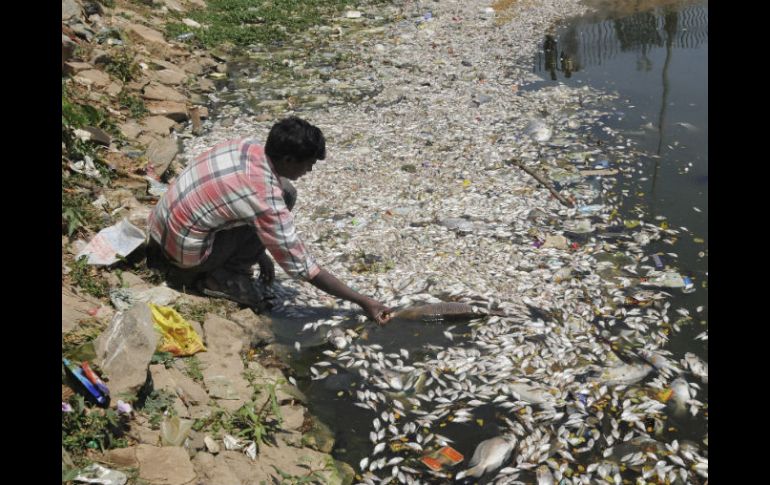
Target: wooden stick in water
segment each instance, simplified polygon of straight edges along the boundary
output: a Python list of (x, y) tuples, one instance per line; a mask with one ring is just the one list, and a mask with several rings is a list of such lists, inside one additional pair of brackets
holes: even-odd
[(520, 161), (516, 159), (510, 159), (507, 163), (515, 165), (536, 179), (541, 185), (548, 189), (551, 193), (559, 202), (568, 207), (572, 208), (574, 204), (560, 194), (546, 178), (538, 173), (527, 167)]

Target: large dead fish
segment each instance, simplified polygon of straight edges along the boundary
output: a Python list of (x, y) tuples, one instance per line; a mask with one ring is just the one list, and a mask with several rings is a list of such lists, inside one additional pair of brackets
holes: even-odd
[(510, 433), (483, 441), (477, 446), (469, 463), (469, 468), (458, 473), (454, 479), (459, 480), (465, 477), (480, 477), (486, 473), (493, 471), (500, 467), (510, 456), (517, 443), (516, 437)]
[(504, 315), (500, 312), (490, 311), (485, 311), (464, 303), (456, 302), (440, 302), (442, 303), (429, 304), (410, 307), (395, 312), (392, 317), (394, 319), (400, 319), (417, 321), (432, 322), (467, 320), (489, 315)]

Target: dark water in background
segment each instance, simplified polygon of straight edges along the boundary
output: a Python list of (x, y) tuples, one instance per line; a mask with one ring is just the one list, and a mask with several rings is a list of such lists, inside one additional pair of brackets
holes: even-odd
[(707, 342), (692, 339), (707, 328), (708, 310), (708, 2), (634, 2), (610, 1), (602, 5), (599, 13), (567, 21), (554, 32), (546, 34), (533, 63), (533, 71), (545, 79), (540, 85), (562, 83), (572, 86), (587, 85), (618, 94), (621, 100), (615, 106), (617, 114), (604, 122), (618, 131), (645, 154), (639, 158), (633, 178), (621, 178), (618, 190), (625, 191), (620, 212), (625, 216), (659, 224), (661, 216), (673, 228), (686, 227), (690, 232), (681, 234), (674, 245), (654, 244), (647, 249), (651, 252), (675, 253), (677, 258), (663, 257), (665, 262), (694, 280), (697, 290), (689, 295), (673, 290), (672, 308), (685, 308), (696, 317), (696, 323), (672, 338), (669, 348), (679, 358), (688, 350), (708, 360)]
[[(533, 71), (545, 79), (528, 90), (559, 82), (575, 86), (589, 85), (620, 94), (613, 116), (604, 123), (619, 131), (645, 154), (638, 159), (634, 177), (621, 179), (618, 189), (627, 191), (620, 212), (628, 219), (642, 219), (659, 224), (661, 215), (672, 228), (688, 227), (673, 245), (654, 243), (647, 247), (648, 252), (677, 253), (677, 258), (663, 256), (665, 263), (694, 280), (697, 291), (687, 294), (671, 289), (672, 309), (687, 308), (696, 320), (672, 338), (667, 348), (678, 361), (688, 351), (708, 360), (707, 342), (692, 339), (707, 328), (708, 222), (708, 3), (652, 5), (645, 11), (619, 11), (620, 2), (610, 2), (601, 14), (568, 20), (554, 32), (544, 37), (543, 47), (534, 60)], [(311, 412), (335, 430), (337, 443), (333, 454), (357, 468), (360, 459), (370, 454), (372, 445), (368, 438), (374, 413), (354, 406), (358, 378), (344, 373), (319, 381), (310, 380), (308, 370), (312, 363), (327, 359), (321, 352), (329, 347), (302, 342), (302, 352), (293, 352), (293, 365), (301, 388), (307, 394)], [(444, 341), (442, 326), (395, 322), (385, 327), (369, 327), (369, 344), (378, 342), (391, 349), (406, 348), (414, 354), (426, 343), (441, 345)], [(449, 424), (438, 432), (456, 440), (453, 446), (469, 458), (478, 442), (498, 434), (492, 412), (479, 407), (473, 417), (481, 419), (470, 437), (467, 425)], [(305, 320), (275, 318), (285, 333), (278, 340), (293, 345), (304, 323), (320, 318), (322, 311)], [(706, 432), (707, 422), (700, 417), (676, 423), (681, 438), (700, 441)], [(707, 401), (707, 386), (702, 386), (697, 399)], [(319, 345), (324, 337), (318, 335), (314, 340)], [(671, 311), (672, 322), (679, 317)]]

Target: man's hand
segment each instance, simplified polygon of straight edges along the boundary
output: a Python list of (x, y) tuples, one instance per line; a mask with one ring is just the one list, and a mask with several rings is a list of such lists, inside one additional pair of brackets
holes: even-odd
[(328, 294), (357, 304), (363, 308), (367, 315), (381, 325), (386, 323), (391, 317), (392, 310), (379, 302), (369, 297), (364, 296), (353, 290), (322, 268), (318, 274), (313, 279), (309, 281), (314, 286)]
[(368, 298), (361, 305), (367, 315), (381, 325), (385, 324), (391, 319), (392, 310), (374, 299)]
[(270, 257), (266, 252), (262, 252), (258, 259), (258, 263), (260, 270), (259, 279), (267, 285), (270, 285), (273, 281), (275, 277), (275, 269), (273, 261)]

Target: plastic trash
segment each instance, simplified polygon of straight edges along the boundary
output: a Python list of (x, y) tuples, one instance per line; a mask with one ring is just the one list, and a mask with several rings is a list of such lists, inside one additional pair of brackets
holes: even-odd
[(160, 306), (150, 303), (149, 305), (152, 313), (155, 327), (161, 334), (161, 338), (159, 342), (157, 350), (161, 352), (168, 352), (176, 356), (188, 356), (206, 350), (201, 338), (189, 323), (172, 308)]
[(75, 482), (108, 485), (124, 485), (128, 479), (127, 475), (119, 471), (109, 469), (101, 465), (93, 463), (74, 478)]
[(102, 393), (86, 376), (83, 370), (72, 363), (67, 359), (63, 357), (62, 361), (69, 375), (79, 382), (85, 390), (90, 398), (100, 405), (105, 406), (109, 403), (109, 396)]
[(168, 185), (158, 181), (149, 176), (145, 176), (145, 178), (148, 182), (148, 194), (156, 197), (160, 197), (168, 190)]
[(640, 284), (647, 286), (670, 288), (680, 288), (689, 289), (695, 287), (692, 281), (689, 277), (684, 277), (676, 272), (671, 271), (667, 272), (661, 272), (647, 278), (648, 279)]
[(181, 34), (176, 37), (177, 42), (178, 41), (185, 41), (190, 40), (195, 37), (195, 33), (191, 32), (188, 33)]
[(182, 419), (177, 416), (174, 416), (162, 422), (160, 427), (161, 443), (164, 446), (182, 446), (184, 443), (192, 427), (193, 423), (191, 420)]
[(88, 257), (88, 264), (95, 265), (110, 265), (118, 261), (120, 257), (124, 257), (128, 255), (145, 242), (145, 235), (143, 231), (132, 224), (125, 218), (119, 223), (102, 230), (76, 255), (76, 259), (86, 256)]
[(82, 161), (74, 162), (69, 162), (69, 168), (75, 172), (85, 175), (92, 178), (100, 178), (101, 174), (94, 164), (93, 160), (90, 156), (86, 155)]
[(604, 208), (604, 206), (599, 204), (594, 204), (596, 205), (586, 205), (578, 207), (578, 211), (582, 214), (591, 214), (596, 213), (600, 211)]
[(422, 457), (421, 461), (432, 470), (439, 471), (444, 467), (452, 467), (463, 461), (464, 456), (456, 450), (448, 446), (446, 446), (438, 450)]
[(141, 302), (150, 303), (163, 306), (167, 306), (175, 301), (179, 298), (180, 293), (170, 288), (163, 286), (159, 286), (142, 290), (136, 290), (125, 288), (112, 289), (109, 294), (110, 300), (114, 307), (119, 311), (124, 311), (131, 307), (134, 303)]

